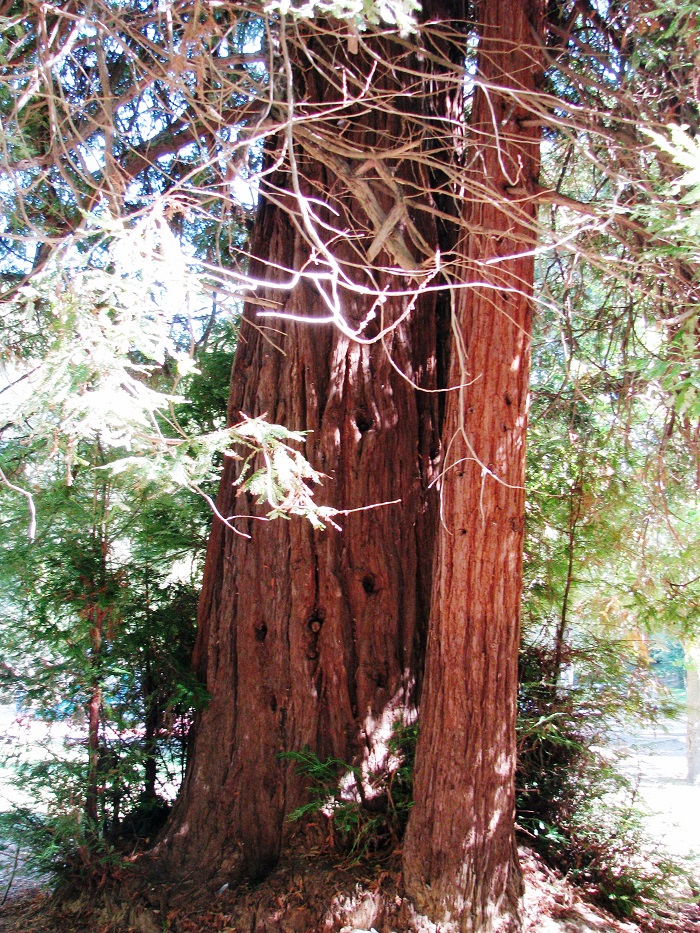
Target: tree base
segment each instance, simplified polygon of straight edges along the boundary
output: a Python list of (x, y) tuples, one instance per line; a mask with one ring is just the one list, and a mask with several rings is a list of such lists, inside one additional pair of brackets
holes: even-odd
[[(352, 867), (339, 865), (321, 852), (293, 850), (261, 885), (218, 888), (190, 883), (152, 883), (139, 875), (139, 862), (134, 863), (132, 874), (123, 873), (120, 881), (97, 892), (62, 899), (34, 893), (7, 903), (0, 921), (0, 933), (91, 933), (100, 928), (114, 933), (155, 933), (166, 928), (178, 933), (213, 933), (230, 930), (258, 933), (365, 933), (373, 929), (379, 933), (451, 933), (456, 929), (445, 923), (434, 924), (416, 910), (404, 894), (399, 852), (381, 861)], [(618, 921), (580, 898), (580, 894), (529, 850), (519, 850), (525, 883), (523, 933), (601, 933), (640, 933), (638, 926)], [(700, 909), (678, 904), (677, 920), (668, 917), (663, 924), (668, 933), (688, 933), (700, 919)]]

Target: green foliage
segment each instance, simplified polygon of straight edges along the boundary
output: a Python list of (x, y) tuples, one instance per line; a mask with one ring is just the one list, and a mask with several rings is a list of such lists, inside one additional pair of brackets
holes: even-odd
[(226, 426), (228, 400), (230, 389), (230, 376), (238, 330), (238, 316), (221, 316), (219, 307), (215, 317), (210, 326), (205, 325), (204, 333), (195, 352), (196, 364), (182, 381), (179, 388), (185, 400), (175, 408), (175, 416), (180, 427), (190, 435), (209, 434)]
[[(621, 775), (620, 762), (610, 747), (616, 732), (633, 730), (677, 710), (673, 696), (658, 682), (650, 656), (654, 637), (677, 636), (692, 624), (692, 583), (697, 563), (692, 520), (684, 520), (696, 508), (690, 482), (694, 460), (681, 433), (676, 434), (669, 410), (680, 411), (679, 382), (669, 368), (670, 343), (664, 344), (657, 329), (634, 307), (623, 329), (619, 318), (605, 335), (593, 323), (602, 308), (623, 313), (628, 299), (607, 291), (595, 272), (577, 282), (575, 269), (567, 270), (569, 294), (556, 294), (560, 306), (576, 308), (563, 322), (545, 312), (538, 322), (533, 355), (533, 404), (530, 436), (523, 609), (524, 641), (521, 654), (518, 733), (517, 822), (527, 842), (620, 917), (662, 906), (679, 874), (646, 838), (633, 787)], [(540, 271), (552, 295), (562, 286), (561, 269), (543, 264)]]
[(49, 814), (42, 814), (33, 808), (21, 807), (0, 814), (0, 831), (4, 839), (20, 846), (24, 863), (29, 869), (63, 887), (74, 884), (85, 890), (98, 886), (118, 875), (119, 855), (107, 841), (86, 828), (80, 813), (76, 808), (64, 806)]
[[(194, 640), (199, 559), (197, 553), (205, 543), (207, 514), (198, 497), (175, 508), (168, 498), (116, 485), (102, 472), (84, 471), (69, 488), (60, 481), (37, 496), (38, 533), (33, 543), (27, 540), (20, 514), (6, 509), (0, 571), (6, 587), (0, 633), (3, 662), (0, 678), (5, 696), (13, 699), (24, 715), (63, 725), (66, 741), (45, 748), (37, 761), (35, 749), (26, 760), (21, 747), (3, 749), (6, 765), (17, 774), (20, 785), (38, 804), (44, 801), (49, 811), (36, 813), (52, 827), (54, 852), (61, 841), (71, 842), (60, 828), (78, 820), (85, 839), (74, 851), (84, 859), (83, 845), (93, 838), (99, 851), (126, 817), (165, 786), (179, 783), (184, 765), (186, 736), (193, 712), (205, 702), (205, 693), (190, 671), (190, 657)], [(87, 733), (88, 707), (97, 694), (99, 701), (99, 733), (94, 747)], [(91, 790), (98, 794), (94, 816), (87, 813)], [(68, 866), (73, 856), (72, 842), (62, 857)]]
[[(247, 418), (235, 427), (236, 437), (240, 444), (249, 446), (251, 453), (245, 460), (237, 482), (241, 489), (248, 492), (257, 499), (257, 503), (270, 505), (267, 519), (288, 518), (294, 515), (305, 516), (315, 528), (324, 529), (326, 520), (332, 523), (333, 516), (338, 514), (336, 509), (316, 505), (307, 482), (320, 484), (322, 475), (312, 467), (301, 453), (290, 444), (302, 444), (305, 432), (293, 432), (279, 425), (269, 425), (263, 418), (251, 419)], [(260, 465), (256, 470), (256, 458)]]
[[(298, 449), (304, 435), (266, 422), (265, 418), (247, 419), (234, 426), (198, 424), (198, 410), (183, 415), (181, 391), (192, 386), (199, 409), (207, 396), (201, 379), (197, 380), (193, 348), (180, 350), (176, 322), (184, 317), (192, 330), (192, 314), (203, 305), (206, 283), (194, 261), (188, 261), (161, 214), (156, 209), (136, 224), (107, 223), (88, 260), (72, 248), (37, 274), (8, 300), (0, 327), (8, 385), (0, 395), (0, 424), (15, 463), (1, 465), (0, 479), (14, 492), (23, 491), (28, 498), (60, 464), (69, 487), (80, 467), (102, 467), (116, 475), (129, 470), (137, 483), (158, 486), (163, 493), (187, 489), (200, 493), (216, 479), (224, 452), (238, 458), (231, 445), (244, 451), (245, 462), (238, 483), (269, 507), (268, 519), (288, 515), (305, 515), (320, 529), (335, 513), (315, 505), (309, 486), (322, 481)], [(209, 376), (221, 375), (228, 348), (225, 339), (209, 352)], [(102, 463), (91, 462), (80, 445), (99, 443)]]
[[(37, 807), (5, 814), (25, 835), (41, 865), (70, 876), (104, 868), (120, 835), (152, 835), (164, 811), (163, 792), (171, 797), (185, 770), (187, 734), (194, 712), (206, 702), (206, 694), (191, 671), (201, 559), (212, 513), (194, 483), (211, 488), (218, 471), (211, 456), (230, 444), (231, 436), (223, 431), (235, 331), (229, 322), (210, 322), (199, 345), (184, 350), (163, 264), (163, 245), (156, 230), (132, 229), (130, 238), (117, 232), (93, 268), (75, 255), (66, 267), (51, 266), (7, 305), (2, 325), (16, 335), (6, 343), (6, 364), (16, 383), (1, 396), (5, 421), (0, 444), (2, 475), (30, 493), (36, 519), (34, 539), (27, 536), (24, 505), (9, 486), (0, 489), (2, 536), (0, 543), (2, 688), (24, 715), (59, 724), (67, 738), (41, 749), (4, 748), (2, 757)], [(90, 703), (98, 705), (97, 734), (88, 734)], [(127, 462), (141, 451), (149, 469), (126, 469)], [(176, 466), (187, 461), (177, 483)], [(195, 301), (195, 291), (177, 295)], [(192, 388), (194, 403), (189, 407), (186, 395)]]
[[(229, 374), (236, 337), (235, 302), (212, 301), (201, 269), (184, 252), (157, 210), (132, 223), (103, 222), (87, 251), (70, 244), (5, 302), (2, 322), (4, 391), (0, 395), (0, 493), (3, 537), (0, 543), (2, 686), (23, 711), (67, 726), (71, 743), (47, 748), (39, 761), (11, 754), (9, 763), (27, 791), (49, 808), (35, 813), (40, 862), (69, 875), (95, 857), (101, 865), (119, 835), (151, 835), (164, 811), (163, 792), (170, 796), (184, 774), (188, 730), (195, 711), (206, 702), (206, 693), (191, 671), (199, 577), (218, 476), (224, 456), (241, 459), (238, 486), (268, 508), (268, 517), (308, 516), (316, 528), (332, 518), (332, 510), (316, 508), (309, 487), (322, 479), (298, 451), (304, 436), (256, 418), (226, 427)], [(16, 492), (23, 492), (32, 510), (32, 533), (27, 536), (25, 503)]]
[(297, 774), (306, 781), (308, 802), (288, 814), (288, 820), (295, 822), (322, 815), (327, 821), (333, 846), (351, 865), (368, 858), (376, 859), (390, 852), (403, 836), (412, 802), (412, 779), (417, 739), (417, 725), (398, 722), (394, 726), (388, 749), (389, 754), (384, 768), (380, 771), (369, 773), (364, 769), (333, 758), (322, 760), (309, 749), (281, 754), (282, 759), (294, 763)]

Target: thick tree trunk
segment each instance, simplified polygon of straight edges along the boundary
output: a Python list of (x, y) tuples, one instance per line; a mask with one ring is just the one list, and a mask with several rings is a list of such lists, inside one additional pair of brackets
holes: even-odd
[[(265, 328), (256, 316), (264, 300), (282, 302), (285, 314), (312, 317), (328, 313), (308, 278), (288, 292), (262, 289), (247, 307), (232, 375), (230, 421), (261, 414), (292, 429), (310, 431), (303, 448), (307, 459), (327, 476), (319, 501), (342, 510), (362, 509), (373, 503), (401, 502), (341, 517), (342, 530), (315, 531), (305, 519), (264, 523), (249, 496), (235, 496), (236, 464), (227, 460), (217, 508), (250, 538), (241, 538), (215, 519), (207, 556), (195, 660), (212, 699), (197, 723), (193, 756), (181, 799), (160, 848), (161, 862), (172, 873), (262, 876), (279, 856), (287, 812), (304, 800), (304, 786), (280, 753), (308, 746), (317, 754), (372, 766), (381, 763), (393, 720), (416, 704), (427, 624), (437, 501), (428, 491), (439, 455), (436, 396), (414, 389), (436, 387), (436, 326), (439, 298), (427, 290), (417, 297), (388, 297), (384, 303), (340, 288), (344, 318), (354, 327), (366, 321), (365, 336), (377, 333), (379, 307), (385, 325), (412, 311), (382, 342), (361, 346), (332, 326), (274, 320)], [(386, 109), (372, 111), (363, 104), (336, 109), (332, 125), (337, 146), (350, 145), (361, 158), (348, 165), (332, 150), (295, 148), (301, 195), (329, 203), (338, 214), (308, 204), (329, 224), (354, 232), (358, 238), (337, 238), (318, 227), (342, 268), (358, 280), (359, 245), (379, 235), (371, 198), (386, 217), (396, 205), (392, 184), (405, 184), (419, 208), (405, 213), (419, 235), (410, 240), (403, 224), (395, 225), (378, 257), (373, 285), (394, 289), (411, 287), (411, 278), (381, 271), (414, 254), (417, 267), (438, 248), (438, 228), (431, 207), (420, 165), (390, 157), (371, 168), (371, 156), (415, 140), (423, 100), (407, 92), (422, 61), (410, 56), (411, 74), (397, 70), (392, 59), (405, 61), (407, 47), (376, 38), (356, 52), (351, 39), (330, 33), (318, 39), (309, 35), (293, 62), (300, 83), (296, 95), (306, 116), (371, 79), (372, 91), (385, 90)], [(251, 273), (268, 282), (289, 280), (288, 270), (317, 269), (287, 173), (279, 169), (266, 184), (255, 225)], [(308, 141), (309, 123), (301, 123), (298, 138)]]
[(415, 780), (415, 799), (403, 851), (406, 885), (419, 910), (464, 932), (517, 928), (521, 885), (514, 834), (515, 725), (524, 514), (525, 446), (528, 398), (535, 205), (532, 197), (538, 174), (540, 131), (524, 100), (536, 89), (541, 69), (535, 38), (542, 21), (538, 3), (491, 0), (483, 4), (478, 81), (472, 112), (471, 131), (473, 172), (465, 210), (465, 287), (454, 291), (457, 350), (453, 349), (451, 385), (467, 384), (448, 396), (444, 430), (445, 462), (425, 681)]

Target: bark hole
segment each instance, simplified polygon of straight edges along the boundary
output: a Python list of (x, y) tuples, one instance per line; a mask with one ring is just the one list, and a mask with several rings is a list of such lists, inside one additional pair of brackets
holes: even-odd
[(368, 413), (359, 409), (355, 415), (355, 422), (360, 433), (363, 434), (371, 428), (373, 424), (372, 420)]
[(255, 628), (255, 640), (261, 643), (265, 641), (267, 635), (268, 629), (265, 623), (263, 623)]
[(377, 582), (376, 578), (374, 574), (368, 573), (363, 577), (362, 581), (362, 585), (365, 592), (369, 595), (375, 594), (378, 590)]
[(375, 319), (367, 321), (364, 326), (364, 328), (362, 336), (366, 339), (372, 339), (376, 338), (379, 333), (379, 322)]
[(318, 608), (314, 610), (307, 623), (307, 627), (310, 633), (306, 651), (306, 658), (310, 661), (315, 661), (319, 658), (318, 641), (318, 636), (325, 619), (325, 610)]

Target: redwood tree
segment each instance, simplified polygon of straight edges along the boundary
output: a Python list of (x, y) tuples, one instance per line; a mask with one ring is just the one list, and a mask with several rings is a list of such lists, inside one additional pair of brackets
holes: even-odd
[(534, 264), (534, 198), (539, 166), (540, 124), (530, 116), (541, 73), (539, 45), (543, 18), (541, 2), (491, 0), (482, 6), (478, 77), (471, 118), (470, 141), (477, 153), (464, 207), (461, 253), (464, 269), (462, 287), (455, 289), (455, 331), (458, 347), (453, 353), (450, 383), (464, 388), (447, 396), (441, 510), (432, 598), (430, 630), (415, 779), (415, 799), (403, 854), (406, 884), (418, 907), (438, 921), (452, 917), (460, 930), (476, 931), (516, 927), (521, 884), (514, 833), (515, 728), (524, 517), (525, 441), (527, 419)]
[[(212, 699), (196, 724), (193, 755), (179, 804), (157, 854), (173, 873), (263, 876), (279, 857), (287, 813), (303, 801), (303, 783), (279, 753), (308, 747), (318, 755), (371, 766), (381, 765), (392, 721), (416, 705), (429, 604), (436, 493), (429, 491), (440, 453), (437, 407), (436, 331), (446, 312), (444, 294), (428, 287), (449, 244), (449, 188), (439, 166), (450, 159), (452, 129), (446, 115), (450, 99), (461, 100), (462, 40), (419, 48), (416, 41), (369, 34), (358, 40), (322, 23), (289, 28), (281, 35), (295, 98), (287, 102), (299, 121), (291, 140), (282, 129), (265, 157), (274, 170), (265, 178), (253, 236), (250, 274), (266, 283), (248, 302), (232, 374), (230, 420), (261, 414), (292, 429), (308, 431), (303, 453), (327, 477), (319, 501), (349, 514), (338, 519), (343, 529), (316, 530), (303, 519), (267, 522), (249, 495), (235, 495), (240, 464), (227, 458), (217, 507), (228, 523), (215, 519), (206, 561), (195, 663)], [(341, 271), (324, 303), (313, 273), (330, 274)], [(335, 297), (346, 333), (328, 321), (328, 297)], [(284, 316), (267, 327), (258, 312), (276, 306)], [(280, 288), (296, 270), (303, 274), (293, 289)], [(449, 57), (459, 61), (455, 79)]]
[[(473, 27), (465, 27), (466, 3), (430, 0), (416, 35), (339, 20), (294, 21), (236, 4), (94, 0), (89, 4), (10, 3), (12, 43), (0, 64), (3, 87), (3, 202), (12, 221), (3, 249), (13, 293), (46, 262), (52, 242), (82, 236), (89, 242), (106, 209), (127, 219), (157, 202), (159, 223), (182, 233), (203, 263), (202, 276), (216, 292), (252, 279), (232, 381), (229, 420), (258, 415), (308, 433), (302, 447), (311, 464), (327, 475), (321, 502), (341, 512), (342, 531), (314, 529), (299, 519), (265, 524), (264, 510), (234, 486), (243, 464), (227, 457), (207, 561), (195, 662), (212, 698), (199, 720), (185, 789), (159, 851), (163, 864), (187, 874), (262, 875), (281, 852), (285, 814), (300, 801), (304, 787), (278, 753), (303, 747), (368, 766), (380, 762), (390, 720), (418, 703), (428, 610), (432, 617), (413, 816), (405, 851), (405, 877), (417, 903), (437, 918), (450, 914), (463, 930), (516, 923), (519, 882), (513, 839), (514, 720), (535, 211), (536, 198), (561, 207), (568, 217), (553, 220), (557, 250), (580, 239), (565, 289), (581, 275), (581, 257), (631, 283), (645, 235), (633, 213), (651, 197), (633, 128), (654, 114), (657, 68), (648, 69), (646, 98), (618, 118), (635, 44), (637, 61), (663, 24), (647, 17), (633, 44), (629, 6), (614, 3), (604, 15), (587, 2), (548, 3), (553, 96), (538, 98), (542, 0), (484, 0)], [(249, 265), (243, 269), (236, 174), (262, 178)], [(537, 189), (540, 113), (564, 148), (549, 191)], [(479, 61), (467, 145), (461, 130), (467, 30), (479, 39)], [(437, 476), (442, 475), (441, 529), (431, 593)], [(455, 336), (448, 394), (435, 395), (446, 383), (450, 312)], [(565, 185), (569, 165), (589, 166), (581, 184)], [(656, 278), (668, 288), (668, 270), (661, 261)], [(616, 241), (600, 260), (603, 233)], [(609, 204), (580, 203), (603, 193)], [(392, 3), (362, 6), (375, 15)], [(464, 203), (455, 225), (455, 195)]]

